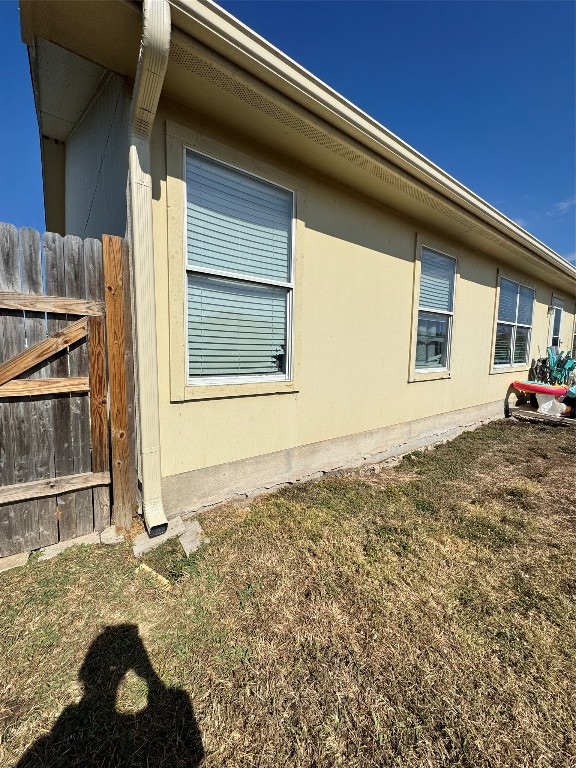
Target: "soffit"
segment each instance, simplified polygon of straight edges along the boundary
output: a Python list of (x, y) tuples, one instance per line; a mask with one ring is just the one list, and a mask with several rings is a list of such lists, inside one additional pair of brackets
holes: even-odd
[(83, 113), (106, 70), (102, 67), (76, 55), (67, 50), (40, 38), (35, 45), (35, 57), (37, 110), (42, 135), (65, 142), (68, 135)]
[(77, 123), (106, 72), (111, 71), (124, 76), (133, 77), (137, 66), (142, 20), (139, 4), (115, 0), (99, 0), (95, 3), (82, 0), (20, 0), (21, 33), (29, 49), (37, 112), (41, 133), (45, 136), (61, 141), (65, 141), (73, 127)]
[(142, 23), (142, 13), (141, 4), (115, 0), (20, 0), (21, 33), (24, 42), (31, 47), (40, 38), (53, 43), (90, 61), (123, 76), (134, 77), (138, 60)]
[(361, 192), (414, 219), (418, 225), (446, 234), (485, 254), (533, 275), (566, 291), (576, 291), (576, 271), (567, 264), (565, 269), (540, 258), (537, 254), (487, 225), (477, 216), (436, 192), (404, 170), (322, 120), (257, 78), (195, 40), (173, 29), (170, 57), (163, 93), (173, 99), (202, 112), (230, 129), (239, 131), (251, 140)]

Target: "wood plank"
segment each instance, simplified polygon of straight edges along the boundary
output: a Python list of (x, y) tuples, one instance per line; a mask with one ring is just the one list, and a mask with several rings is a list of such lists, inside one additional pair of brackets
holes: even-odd
[[(37, 396), (28, 401), (32, 414), (29, 428), (32, 473), (28, 480), (41, 480), (54, 476), (54, 464), (52, 430), (52, 398), (45, 396)], [(22, 255), (22, 275), (21, 296), (33, 302), (43, 300), (44, 284), (42, 262), (41, 239), (40, 234), (33, 229), (23, 228), (20, 232), (20, 248)], [(34, 501), (37, 510), (36, 527), (34, 539), (30, 541), (30, 549), (51, 545), (58, 541), (58, 531), (56, 505), (51, 498), (42, 498)], [(27, 344), (30, 348), (48, 337), (46, 314), (41, 306), (37, 311), (31, 306), (25, 308), (25, 325)], [(30, 377), (36, 381), (45, 379), (47, 367), (43, 365), (30, 373)]]
[(117, 237), (103, 236), (103, 257), (105, 286), (106, 320), (110, 400), (111, 449), (112, 457), (113, 508), (116, 531), (130, 530), (133, 515), (128, 432), (128, 413), (126, 391), (125, 352), (125, 320), (122, 278), (123, 239)]
[[(72, 394), (71, 399), (71, 430), (74, 472), (81, 474), (91, 470), (89, 397), (84, 394)], [(82, 239), (74, 236), (65, 236), (64, 241), (64, 256), (66, 263), (66, 297), (86, 299), (86, 278), (84, 260), (84, 244)], [(83, 490), (75, 493), (75, 515), (74, 536), (86, 535), (94, 530), (92, 491)], [(69, 347), (69, 363), (70, 375), (76, 377), (87, 377), (89, 373), (88, 366), (88, 353), (86, 344), (76, 344)], [(65, 540), (63, 535), (61, 526), (61, 540)]]
[[(71, 402), (69, 397), (61, 396), (53, 400), (52, 405), (54, 456), (54, 476), (68, 476), (74, 473), (73, 456), (71, 441)], [(44, 236), (44, 252), (45, 286), (48, 295), (66, 296), (65, 262), (64, 255), (64, 241), (61, 236), (47, 232)], [(70, 534), (71, 522), (75, 525), (75, 501), (74, 494), (65, 494), (56, 498), (59, 538), (64, 530), (65, 535)], [(47, 365), (47, 376), (61, 378), (69, 376), (69, 356), (67, 351)], [(63, 316), (47, 313), (48, 333), (54, 333), (66, 326), (67, 322)]]
[[(103, 318), (89, 318), (89, 365), (91, 432), (92, 454), (92, 472), (106, 471), (110, 470), (107, 394), (105, 347), (105, 330)], [(110, 498), (95, 490), (93, 494), (95, 530), (100, 531), (107, 527), (110, 523)]]
[(89, 382), (91, 401), (92, 451), (92, 462), (94, 471), (102, 471), (108, 468), (108, 434), (107, 411), (107, 393), (105, 373), (105, 329), (101, 318), (91, 318), (89, 322)]
[(0, 386), (0, 398), (31, 397), (53, 394), (73, 393), (90, 392), (89, 377), (69, 377), (62, 379), (49, 378), (41, 379), (17, 379)]
[[(16, 400), (11, 403), (13, 453), (14, 459), (13, 483), (22, 483), (34, 479), (34, 462), (33, 445), (31, 439), (31, 424), (34, 419), (34, 405), (27, 400)], [(33, 501), (26, 501), (13, 507), (12, 535), (13, 541), (20, 551), (27, 551), (38, 547), (38, 505)], [(25, 271), (24, 260), (30, 258), (39, 258), (39, 236), (32, 230), (24, 230), (13, 244), (18, 248), (10, 260), (10, 270), (17, 268), (17, 273), (11, 273), (12, 287), (19, 293), (22, 289), (22, 281)], [(11, 350), (8, 354), (25, 349), (30, 343), (27, 337), (27, 332), (33, 329), (34, 320), (25, 316), (23, 312), (13, 312), (12, 317), (12, 333), (3, 339), (3, 343), (11, 344)]]
[[(20, 404), (25, 421), (25, 427), (22, 431), (20, 446), (20, 465), (17, 480), (22, 483), (42, 479), (42, 475), (37, 474), (36, 464), (37, 454), (43, 450), (39, 425), (42, 402), (30, 399), (23, 399)], [(40, 235), (36, 230), (29, 228), (21, 228), (19, 232), (21, 265), (21, 291), (26, 294), (42, 291), (42, 272)], [(45, 340), (47, 335), (45, 314), (28, 310), (24, 314), (24, 329), (27, 349), (31, 349)], [(28, 500), (26, 511), (26, 528), (24, 534), (24, 545), (27, 550), (34, 550), (40, 547), (39, 526), (39, 500)], [(32, 379), (32, 385), (40, 372), (32, 370), (28, 372)]]
[(0, 385), (4, 384), (17, 376), (38, 365), (87, 335), (87, 318), (81, 319), (58, 331), (39, 343), (8, 360), (0, 365)]
[(129, 464), (128, 469), (130, 481), (129, 488), (132, 494), (131, 506), (133, 511), (132, 516), (137, 516), (141, 505), (138, 482), (136, 431), (136, 400), (134, 358), (132, 305), (132, 288), (130, 258), (128, 243), (125, 239), (122, 244), (122, 273), (124, 312), (125, 353), (126, 399), (128, 414), (128, 442), (129, 446), (128, 457)]
[[(0, 223), (0, 290), (7, 291), (19, 290), (18, 235), (16, 228), (11, 225)], [(10, 485), (16, 482), (14, 465), (15, 429), (14, 418), (16, 406), (12, 403), (0, 403), (0, 485)], [(0, 508), (0, 556), (8, 556), (23, 551), (23, 542), (18, 539), (18, 531), (15, 515), (18, 510), (18, 505), (11, 505)], [(4, 361), (24, 346), (24, 341), (13, 337), (21, 316), (18, 312), (0, 312), (0, 360)]]
[[(9, 476), (8, 469), (12, 451), (12, 447), (11, 436), (8, 432), (9, 423), (6, 417), (6, 403), (0, 403), (0, 473), (3, 479), (3, 485), (7, 477), (11, 478), (9, 482), (13, 482), (13, 466), (11, 467), (12, 471)], [(18, 553), (18, 547), (14, 548), (12, 540), (12, 521), (13, 515), (9, 506), (2, 506), (0, 509), (0, 557), (4, 557)]]
[[(91, 318), (89, 322), (89, 341), (88, 350), (89, 362), (92, 453), (92, 471), (110, 471), (110, 465), (107, 396), (105, 323), (103, 318)], [(86, 296), (88, 301), (102, 301), (104, 294), (104, 282), (102, 252), (102, 243), (95, 239), (85, 239), (84, 244), (84, 262), (86, 281)], [(94, 526), (96, 531), (101, 531), (110, 525), (111, 511), (110, 486), (93, 488)]]
[(48, 312), (56, 314), (68, 314), (86, 316), (102, 316), (104, 312), (104, 302), (97, 301), (51, 296), (31, 295), (24, 293), (8, 292), (0, 291), (0, 309), (5, 309), (40, 312)]
[(35, 481), (0, 487), (0, 505), (10, 504), (15, 501), (48, 497), (95, 487), (108, 485), (111, 479), (110, 472), (86, 473)]

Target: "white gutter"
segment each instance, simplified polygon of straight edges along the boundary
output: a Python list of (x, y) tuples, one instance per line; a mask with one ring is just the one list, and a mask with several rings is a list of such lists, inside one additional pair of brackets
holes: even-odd
[(409, 145), (211, 0), (169, 0), (175, 11), (174, 25), (260, 79), (345, 134), (363, 145), (473, 216), (525, 248), (572, 280), (576, 280), (576, 269), (547, 246), (418, 152)]
[(134, 290), (135, 340), (140, 463), (142, 490), (142, 508), (145, 524), (150, 536), (160, 535), (166, 530), (167, 520), (162, 503), (161, 486), (159, 403), (153, 232), (152, 223), (152, 188), (150, 170), (150, 137), (168, 61), (171, 29), (170, 7), (167, 0), (144, 0), (141, 45), (129, 117), (130, 135), (128, 197), (128, 231), (131, 236), (132, 277)]

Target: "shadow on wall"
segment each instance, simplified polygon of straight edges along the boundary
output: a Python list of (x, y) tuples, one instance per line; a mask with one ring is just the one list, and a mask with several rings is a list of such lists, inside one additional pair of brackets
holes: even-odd
[[(201, 764), (204, 753), (201, 736), (188, 694), (182, 690), (166, 687), (155, 672), (139, 635), (137, 625), (109, 626), (93, 641), (80, 668), (79, 677), (84, 689), (84, 695), (78, 704), (69, 706), (63, 711), (49, 734), (37, 740), (18, 763), (17, 768), (65, 767), (70, 768), (193, 768)], [(131, 669), (148, 687), (147, 707), (133, 714), (118, 712), (116, 706), (120, 683)]]

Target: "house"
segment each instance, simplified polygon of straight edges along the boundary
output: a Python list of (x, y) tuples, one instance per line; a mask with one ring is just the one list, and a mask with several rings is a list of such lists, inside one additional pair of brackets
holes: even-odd
[(126, 233), (131, 242), (140, 472), (144, 516), (151, 533), (174, 515), (337, 467), (409, 451), (480, 420), (498, 416), (509, 382), (526, 377), (531, 360), (553, 343), (569, 349), (574, 343), (576, 268), (209, 0), (145, 0), (143, 5), (120, 0), (91, 3), (56, 0), (21, 0), (22, 35), (29, 48), (41, 137), (47, 229), (86, 237)]

